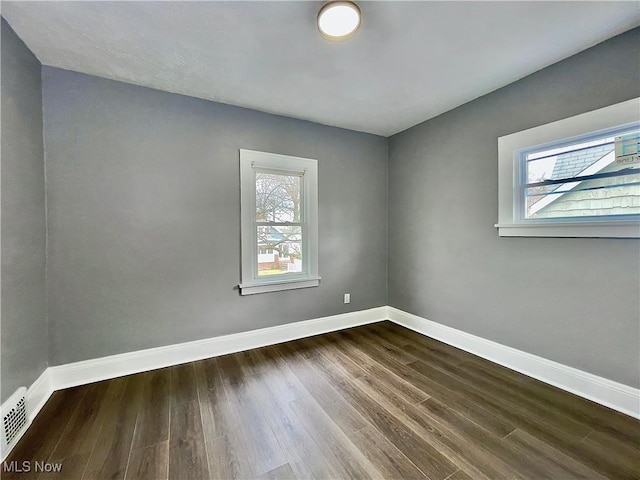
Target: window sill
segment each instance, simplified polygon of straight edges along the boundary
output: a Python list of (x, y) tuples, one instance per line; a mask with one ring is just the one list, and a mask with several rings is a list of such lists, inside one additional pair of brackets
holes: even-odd
[(528, 224), (495, 224), (500, 237), (560, 237), (577, 238), (581, 237), (588, 238), (640, 238), (640, 223), (635, 221), (615, 222), (608, 222), (556, 222)]
[(319, 283), (322, 277), (305, 277), (299, 279), (279, 280), (267, 282), (253, 283), (247, 283), (239, 285), (241, 295), (248, 295), (278, 291), (315, 287), (319, 286)]

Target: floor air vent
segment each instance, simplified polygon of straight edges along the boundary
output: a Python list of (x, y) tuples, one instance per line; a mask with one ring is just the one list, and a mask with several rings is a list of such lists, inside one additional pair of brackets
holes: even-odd
[(2, 406), (2, 452), (7, 453), (23, 432), (28, 423), (28, 417), (26, 407), (26, 397), (27, 389), (21, 386)]

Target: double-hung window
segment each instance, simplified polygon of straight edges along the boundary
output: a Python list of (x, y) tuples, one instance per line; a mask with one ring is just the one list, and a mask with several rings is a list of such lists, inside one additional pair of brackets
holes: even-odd
[(499, 138), (499, 221), (497, 225), (500, 236), (599, 237), (640, 237), (640, 99), (636, 99)]
[(242, 278), (239, 287), (243, 295), (318, 286), (320, 278), (318, 274), (318, 205), (317, 160), (240, 149), (241, 199), (241, 246)]

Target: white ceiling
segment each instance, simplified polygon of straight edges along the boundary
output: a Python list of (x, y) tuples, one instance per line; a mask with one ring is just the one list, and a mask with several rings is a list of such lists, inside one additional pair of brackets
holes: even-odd
[(640, 2), (397, 2), (358, 2), (363, 13), (362, 28), (353, 39), (335, 44), (322, 38), (315, 27), (316, 14), (324, 2), (311, 1), (277, 2), (184, 2), (178, 1), (104, 2), (100, 1), (62, 2), (3, 1), (1, 7), (5, 18), (43, 64), (297, 118), (387, 136), (403, 130), (489, 92), (640, 24)]

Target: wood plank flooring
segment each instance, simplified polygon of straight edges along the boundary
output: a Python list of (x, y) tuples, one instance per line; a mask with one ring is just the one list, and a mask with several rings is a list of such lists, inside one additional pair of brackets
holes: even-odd
[[(2, 479), (210, 479), (356, 479), (361, 478), (455, 480), (482, 479), (640, 479), (640, 423), (636, 420), (388, 322), (385, 322), (55, 392), (5, 463)], [(41, 472), (45, 462), (63, 464), (61, 473)]]

